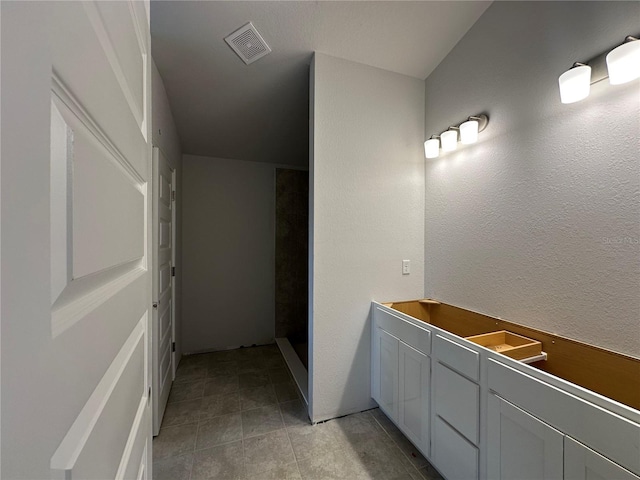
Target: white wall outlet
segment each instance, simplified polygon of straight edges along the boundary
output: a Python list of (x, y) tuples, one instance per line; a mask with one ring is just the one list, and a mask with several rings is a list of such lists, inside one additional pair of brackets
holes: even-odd
[(402, 274), (405, 275), (409, 275), (410, 273), (410, 260), (403, 260), (402, 263)]

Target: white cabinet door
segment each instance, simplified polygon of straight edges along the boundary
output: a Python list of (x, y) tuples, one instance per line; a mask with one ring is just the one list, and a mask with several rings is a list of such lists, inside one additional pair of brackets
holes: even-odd
[(399, 427), (412, 442), (424, 453), (428, 455), (429, 451), (429, 396), (430, 374), (430, 361), (429, 357), (400, 341), (399, 348)]
[(564, 457), (565, 479), (572, 480), (640, 480), (640, 477), (632, 473), (587, 447), (569, 437), (565, 437), (564, 444)]
[(488, 478), (492, 479), (515, 480), (551, 480), (563, 478), (563, 434), (550, 426), (527, 413), (494, 394), (490, 394), (488, 408), (488, 443), (487, 448)]
[(378, 327), (374, 327), (373, 342), (373, 390), (372, 395), (387, 416), (397, 423), (399, 412), (398, 400), (399, 380), (398, 355), (399, 349), (399, 340)]

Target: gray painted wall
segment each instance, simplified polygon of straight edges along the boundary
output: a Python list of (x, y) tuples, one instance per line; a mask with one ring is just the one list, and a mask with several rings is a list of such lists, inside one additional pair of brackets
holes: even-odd
[(264, 163), (184, 155), (183, 160), (183, 347), (185, 353), (220, 350), (246, 345), (272, 343), (274, 338), (274, 299), (275, 199), (274, 178), (276, 166)]
[[(310, 320), (310, 339), (313, 343), (310, 361), (311, 419), (318, 421), (365, 409), (373, 405), (370, 395), (370, 301), (422, 297), (424, 290), (424, 162), (422, 145), (424, 124), (424, 82), (417, 79), (316, 53), (311, 77), (312, 121), (311, 183)], [(412, 273), (406, 277), (401, 274), (402, 259), (411, 259)]]
[(426, 138), (478, 112), (488, 112), (491, 120), (479, 143), (427, 162), (426, 180), (425, 293), (449, 303), (617, 351), (640, 357), (640, 206), (638, 195), (640, 188), (640, 82), (613, 87), (606, 81), (592, 86), (592, 95), (580, 103), (561, 105), (556, 79), (576, 61), (584, 61), (621, 43), (626, 34), (639, 34), (640, 2), (495, 2), (426, 81)]
[(182, 260), (181, 256), (182, 244), (182, 214), (181, 210), (182, 200), (182, 154), (180, 141), (162, 79), (154, 62), (152, 60), (152, 143), (164, 153), (172, 168), (176, 170), (176, 242), (175, 246), (176, 254), (176, 274), (175, 281), (176, 289), (175, 308), (176, 358), (178, 364), (183, 351), (182, 344), (182, 317), (181, 313), (182, 301)]

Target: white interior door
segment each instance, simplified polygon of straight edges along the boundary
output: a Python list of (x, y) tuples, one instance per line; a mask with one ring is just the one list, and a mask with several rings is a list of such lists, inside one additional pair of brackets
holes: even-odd
[(153, 147), (153, 231), (154, 278), (153, 283), (153, 330), (152, 334), (153, 356), (153, 434), (158, 434), (174, 376), (174, 358), (173, 354), (174, 336), (173, 320), (174, 316), (173, 295), (173, 271), (172, 266), (174, 255), (173, 221), (174, 215), (173, 203), (174, 195), (174, 175), (166, 158), (159, 148)]
[(151, 164), (150, 129), (149, 20), (148, 1), (98, 2), (1, 2), (2, 62), (2, 163), (1, 167), (2, 217), (2, 471), (0, 477), (15, 479), (151, 479), (150, 351), (148, 338), (151, 283), (148, 266), (151, 245), (148, 224), (151, 202), (147, 193)]

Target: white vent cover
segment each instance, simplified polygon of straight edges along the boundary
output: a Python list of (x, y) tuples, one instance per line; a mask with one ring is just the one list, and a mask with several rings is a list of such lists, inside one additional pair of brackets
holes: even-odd
[(271, 52), (270, 48), (255, 28), (251, 22), (245, 25), (228, 36), (224, 39), (242, 60), (247, 64), (249, 64), (263, 57)]

